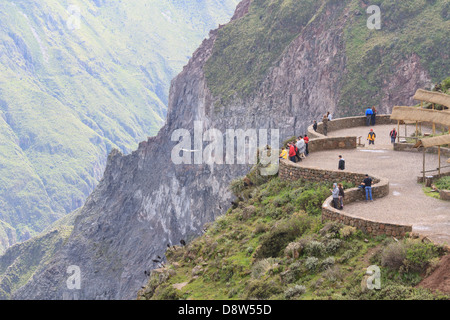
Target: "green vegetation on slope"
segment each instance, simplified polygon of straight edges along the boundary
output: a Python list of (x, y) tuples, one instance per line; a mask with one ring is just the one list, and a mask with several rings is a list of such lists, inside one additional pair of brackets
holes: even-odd
[[(186, 1), (180, 2), (154, 0), (140, 1), (95, 1), (83, 0), (67, 1), (47, 0), (43, 1), (7, 0), (0, 3), (0, 219), (17, 230), (17, 239), (21, 241), (35, 235), (61, 216), (81, 206), (102, 176), (108, 152), (115, 147), (126, 153), (136, 148), (138, 143), (157, 133), (165, 119), (170, 81), (177, 74), (209, 30), (228, 20), (238, 0), (216, 1)], [(71, 30), (67, 24), (70, 18), (69, 5), (80, 10), (80, 28)]]
[(262, 81), (270, 68), (290, 42), (297, 36), (313, 16), (321, 5), (321, 1), (310, 0), (295, 1), (291, 0), (253, 0), (250, 6), (249, 13), (241, 19), (227, 25), (220, 30), (212, 54), (205, 67), (205, 74), (210, 90), (216, 97), (220, 97), (224, 104), (233, 98), (240, 98), (252, 94)]
[[(165, 268), (153, 271), (146, 287), (139, 292), (138, 299), (333, 299), (448, 299), (449, 297), (416, 286), (422, 278), (431, 272), (444, 252), (442, 248), (410, 238), (399, 241), (385, 236), (371, 237), (352, 227), (332, 222), (321, 222), (321, 203), (330, 195), (329, 186), (302, 182), (284, 182), (275, 177), (261, 184), (255, 183), (256, 179), (250, 176), (245, 179), (247, 187), (236, 188), (239, 182), (233, 184), (240, 201), (223, 216), (207, 227), (207, 232), (184, 247), (176, 246), (166, 251), (167, 263)], [(372, 265), (378, 265), (381, 269), (381, 290), (367, 290), (365, 271)]]
[(46, 265), (60, 248), (64, 245), (72, 232), (74, 221), (81, 210), (78, 209), (62, 218), (47, 228), (40, 234), (24, 242), (16, 244), (8, 248), (4, 254), (0, 256), (0, 300), (10, 299), (13, 294), (22, 286), (27, 283), (34, 274), (46, 266)]
[[(339, 106), (339, 112), (341, 116), (360, 114), (367, 106), (380, 105), (382, 97), (380, 89), (388, 85), (389, 79), (398, 63), (409, 58), (414, 54), (420, 58), (420, 62), (429, 73), (433, 81), (437, 83), (446, 77), (450, 68), (448, 32), (450, 28), (449, 5), (447, 0), (420, 0), (404, 1), (376, 0), (374, 1), (349, 1), (352, 12), (358, 12), (346, 26), (345, 40), (347, 61), (347, 72), (344, 79)], [(381, 30), (371, 30), (367, 28), (367, 20), (369, 16), (365, 11), (368, 5), (379, 5), (381, 13)]]

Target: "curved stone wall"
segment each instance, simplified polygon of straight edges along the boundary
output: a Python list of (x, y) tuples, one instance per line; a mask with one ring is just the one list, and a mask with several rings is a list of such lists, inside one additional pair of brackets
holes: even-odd
[[(358, 117), (339, 118), (328, 122), (328, 132), (349, 128), (357, 127), (362, 126), (366, 126), (366, 116), (356, 116)], [(313, 138), (327, 138), (323, 134), (323, 123), (319, 121), (318, 125), (317, 132), (313, 130), (313, 125), (309, 126), (307, 130), (308, 134), (308, 137)], [(376, 125), (391, 124), (397, 124), (397, 121), (391, 120), (390, 115), (376, 115)]]
[[(385, 223), (371, 220), (351, 215), (342, 210), (335, 209), (332, 205), (332, 198), (331, 196), (325, 200), (322, 206), (322, 221), (328, 220), (337, 221), (349, 226), (353, 226), (366, 233), (376, 236), (385, 234), (390, 236), (403, 237), (408, 232), (412, 232), (412, 226), (406, 225)], [(294, 163), (288, 160), (280, 160), (279, 173), (280, 179), (292, 181), (300, 179), (316, 182), (341, 182), (346, 181), (358, 185), (364, 180), (365, 174), (346, 171), (334, 170), (329, 170), (313, 167), (306, 167), (299, 163)], [(314, 131), (312, 125), (308, 129), (308, 135), (311, 139), (309, 143), (309, 151), (315, 152), (338, 149), (353, 149), (357, 147), (356, 143), (357, 137), (327, 137), (322, 134), (322, 128), (323, 124), (319, 122), (317, 132)], [(366, 117), (351, 117), (347, 118), (336, 119), (329, 122), (328, 131), (331, 131), (366, 125)], [(385, 178), (371, 176), (374, 182), (372, 189), (373, 199), (385, 197), (389, 194), (389, 181)], [(344, 204), (351, 203), (357, 201), (365, 201), (365, 195), (361, 189), (356, 188), (345, 190)], [(390, 124), (395, 123), (391, 120), (389, 115), (379, 115), (377, 118), (377, 124)]]

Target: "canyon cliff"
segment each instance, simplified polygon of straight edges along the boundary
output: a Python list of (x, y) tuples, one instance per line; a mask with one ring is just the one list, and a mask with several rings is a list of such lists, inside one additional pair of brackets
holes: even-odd
[[(76, 292), (79, 299), (134, 299), (140, 287), (146, 284), (148, 271), (159, 265), (151, 260), (163, 257), (167, 245), (178, 245), (181, 239), (187, 241), (202, 233), (203, 226), (227, 211), (233, 199), (228, 187), (232, 180), (248, 172), (250, 165), (173, 164), (170, 153), (179, 140), (171, 141), (173, 131), (186, 128), (192, 135), (195, 121), (201, 121), (204, 130), (214, 128), (224, 132), (228, 129), (280, 129), (280, 140), (304, 133), (313, 120), (319, 120), (327, 110), (336, 115), (359, 115), (366, 106), (361, 102), (376, 103), (380, 112), (388, 112), (395, 104), (412, 105), (412, 97), (416, 89), (429, 87), (442, 76), (442, 71), (429, 61), (438, 59), (442, 67), (448, 67), (447, 53), (429, 57), (410, 50), (414, 45), (404, 49), (391, 43), (370, 45), (375, 36), (368, 32), (400, 33), (407, 26), (400, 24), (395, 30), (367, 31), (369, 37), (352, 41), (353, 25), (366, 24), (365, 1), (297, 1), (296, 6), (307, 5), (301, 22), (294, 28), (281, 18), (283, 1), (274, 1), (280, 8), (266, 1), (244, 0), (238, 6), (230, 23), (210, 32), (209, 38), (204, 40), (183, 70), (171, 83), (166, 123), (156, 136), (141, 143), (138, 149), (127, 156), (114, 149), (109, 155), (104, 176), (77, 216), (73, 230), (66, 242), (42, 268), (23, 286), (12, 295), (13, 299), (60, 299), (74, 295), (74, 290), (67, 289), (68, 267), (74, 265), (79, 267), (81, 272), (81, 288)], [(235, 75), (229, 66), (240, 61), (220, 57), (227, 35), (239, 31), (244, 35), (247, 30), (242, 29), (248, 19), (259, 19), (272, 14), (274, 18), (274, 30), (278, 27), (292, 33), (291, 38), (284, 40), (267, 68), (262, 68), (262, 76), (248, 80), (253, 83), (249, 90), (236, 89), (228, 98), (224, 99), (225, 85), (232, 87), (233, 83), (217, 80), (225, 74), (231, 80)], [(387, 59), (384, 63), (368, 66), (368, 72), (358, 66), (368, 61), (364, 54), (357, 55), (355, 47)], [(278, 34), (272, 33), (271, 45), (261, 51), (272, 50)], [(445, 6), (444, 1), (438, 1), (424, 8), (430, 10), (429, 6)], [(355, 78), (365, 82), (352, 90)], [(448, 27), (448, 21), (443, 17), (438, 21)], [(248, 43), (244, 47), (251, 51), (254, 44)], [(449, 43), (443, 43), (440, 48), (448, 48)]]

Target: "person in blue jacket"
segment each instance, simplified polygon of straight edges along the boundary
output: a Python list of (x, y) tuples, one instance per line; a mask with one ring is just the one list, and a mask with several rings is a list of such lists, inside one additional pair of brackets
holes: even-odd
[(366, 120), (366, 125), (369, 126), (370, 126), (373, 113), (373, 112), (372, 108), (367, 108), (365, 112)]

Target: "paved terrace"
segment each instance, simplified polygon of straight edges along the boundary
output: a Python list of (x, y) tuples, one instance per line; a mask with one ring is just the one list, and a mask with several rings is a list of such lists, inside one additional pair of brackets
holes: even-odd
[[(373, 127), (358, 127), (333, 131), (329, 132), (328, 137), (357, 136), (362, 136), (361, 142), (366, 146), (348, 150), (334, 150), (311, 153), (301, 164), (306, 167), (319, 167), (325, 169), (337, 170), (339, 153), (346, 161), (346, 171), (365, 173), (379, 177), (383, 177), (389, 179), (389, 195), (371, 202), (353, 202), (344, 207), (345, 212), (359, 217), (385, 223), (412, 225), (413, 231), (430, 238), (433, 242), (450, 244), (450, 202), (435, 199), (425, 195), (422, 189), (422, 185), (417, 183), (417, 177), (421, 176), (423, 153), (394, 151), (390, 141), (389, 132), (397, 125), (377, 125)], [(437, 169), (438, 155), (426, 153), (426, 170)], [(378, 135), (374, 145), (368, 146), (367, 136), (370, 128)], [(408, 134), (415, 132), (415, 126), (409, 126)], [(441, 159), (443, 166), (447, 165), (445, 157)], [(401, 126), (400, 135), (404, 134), (404, 126)], [(449, 171), (449, 168), (441, 170), (444, 172)], [(428, 131), (423, 127), (424, 132)]]

